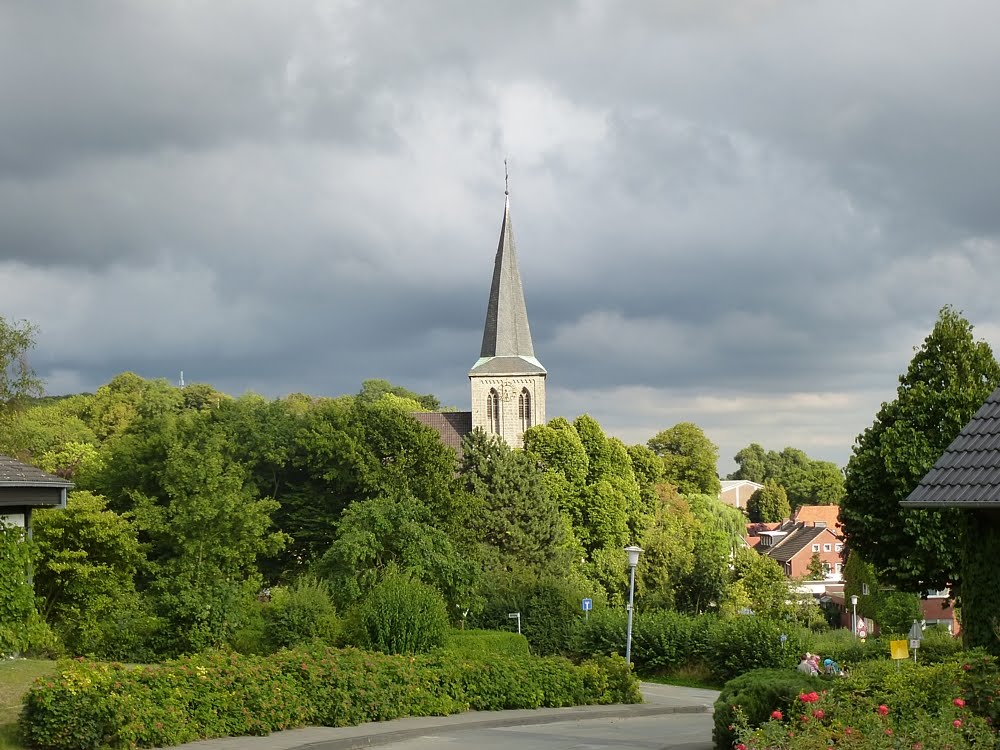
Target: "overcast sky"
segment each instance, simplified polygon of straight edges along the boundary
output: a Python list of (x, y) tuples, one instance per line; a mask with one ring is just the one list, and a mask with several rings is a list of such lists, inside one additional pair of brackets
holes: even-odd
[(211, 384), (229, 393), (337, 395), (356, 392), (364, 378), (381, 377), (468, 410), (468, 371), (478, 356), (503, 203), (503, 159), (510, 159), (512, 215), (536, 354), (548, 371), (548, 416), (593, 414), (609, 433), (635, 444), (680, 421), (695, 421), (720, 448), (724, 473), (736, 451), (753, 441), (777, 451), (788, 444), (842, 465), (946, 303), (963, 311), (980, 337), (1000, 347), (1000, 43), (1000, 4), (985, 2), (692, 0), (543, 2), (159, 0), (152, 2), (47, 1), (0, 4), (0, 315), (40, 326), (33, 364), (52, 394), (92, 391), (121, 371)]

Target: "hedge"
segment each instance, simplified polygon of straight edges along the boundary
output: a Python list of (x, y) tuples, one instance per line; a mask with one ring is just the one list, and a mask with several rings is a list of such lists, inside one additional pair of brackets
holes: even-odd
[(528, 640), (524, 635), (511, 632), (483, 630), (454, 630), (445, 638), (444, 651), (459, 657), (478, 659), (486, 659), (498, 654), (510, 656), (528, 656), (530, 652)]
[(145, 668), (75, 659), (59, 663), (55, 676), (38, 680), (27, 694), (20, 724), (24, 742), (40, 750), (90, 750), (101, 747), (122, 748), (164, 747), (212, 737), (254, 735), (306, 725), (343, 726), (410, 716), (441, 715), (464, 711), (642, 702), (637, 681), (621, 658), (599, 658), (577, 666), (560, 657), (539, 658), (491, 655), (487, 661), (463, 658), (446, 653), (418, 656), (393, 656), (310, 645), (266, 657), (219, 653), (181, 658)]

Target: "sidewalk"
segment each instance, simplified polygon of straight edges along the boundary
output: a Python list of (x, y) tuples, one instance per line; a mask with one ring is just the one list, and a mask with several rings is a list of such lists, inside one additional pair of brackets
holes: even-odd
[(451, 731), (467, 728), (484, 728), (533, 725), (584, 719), (609, 718), (623, 718), (681, 713), (709, 713), (719, 692), (642, 682), (641, 689), (646, 702), (642, 704), (624, 704), (546, 709), (487, 712), (472, 711), (444, 717), (423, 717), (399, 719), (340, 728), (313, 727), (277, 732), (264, 737), (236, 737), (197, 741), (180, 746), (186, 750), (289, 750), (312, 747), (316, 750), (351, 750), (420, 737), (430, 732)]

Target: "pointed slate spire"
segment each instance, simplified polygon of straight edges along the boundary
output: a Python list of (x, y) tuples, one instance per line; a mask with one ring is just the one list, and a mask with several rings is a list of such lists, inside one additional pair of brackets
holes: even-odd
[[(494, 268), (480, 357), (472, 371), (478, 370), (487, 362), (496, 358), (515, 358), (523, 360), (519, 365), (508, 361), (512, 372), (545, 372), (539, 362), (535, 359), (511, 223), (510, 212), (509, 191), (505, 189), (505, 207)], [(494, 362), (495, 366), (502, 363)]]

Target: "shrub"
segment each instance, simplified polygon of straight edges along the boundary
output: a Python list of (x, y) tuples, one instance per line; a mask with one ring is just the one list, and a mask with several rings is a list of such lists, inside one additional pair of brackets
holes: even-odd
[(444, 649), (447, 653), (458, 657), (484, 660), (496, 655), (519, 656), (528, 656), (530, 652), (528, 641), (523, 635), (504, 631), (470, 630), (456, 631), (452, 630), (445, 638)]
[(40, 616), (32, 612), (23, 622), (6, 625), (0, 625), (0, 656), (11, 654), (40, 658), (56, 658), (64, 655), (65, 651), (62, 643), (58, 636)]
[(219, 653), (183, 658), (144, 668), (79, 660), (59, 662), (55, 676), (37, 682), (27, 694), (20, 724), (26, 742), (39, 750), (91, 750), (98, 747), (166, 747), (210, 737), (262, 734), (305, 724), (343, 726), (402, 717), (446, 714), (469, 709), (526, 708), (641, 701), (636, 680), (621, 658), (599, 659), (576, 666), (561, 657), (492, 656), (484, 662), (443, 654), (408, 656), (367, 653), (353, 649), (334, 649), (314, 644), (265, 657)]
[(263, 647), (268, 653), (315, 640), (333, 645), (340, 633), (341, 627), (332, 603), (327, 584), (312, 577), (302, 576), (290, 587), (275, 587), (271, 592), (271, 601), (263, 607)]
[[(707, 659), (714, 677), (722, 682), (754, 669), (767, 668), (792, 667), (797, 663), (802, 652), (803, 640), (798, 629), (756, 616), (741, 616), (718, 620), (709, 633), (709, 651)], [(785, 641), (780, 640), (783, 633), (786, 637)]]
[(714, 706), (714, 720), (713, 739), (717, 750), (730, 750), (736, 740), (736, 728), (741, 725), (752, 728), (760, 726), (767, 722), (773, 710), (779, 710), (786, 714), (800, 692), (809, 692), (824, 684), (820, 679), (794, 670), (774, 669), (758, 669), (736, 677), (725, 684)]
[(389, 654), (425, 652), (442, 645), (449, 628), (447, 609), (442, 595), (433, 587), (404, 575), (395, 573), (389, 575), (371, 591), (359, 610), (358, 621), (360, 645)]

